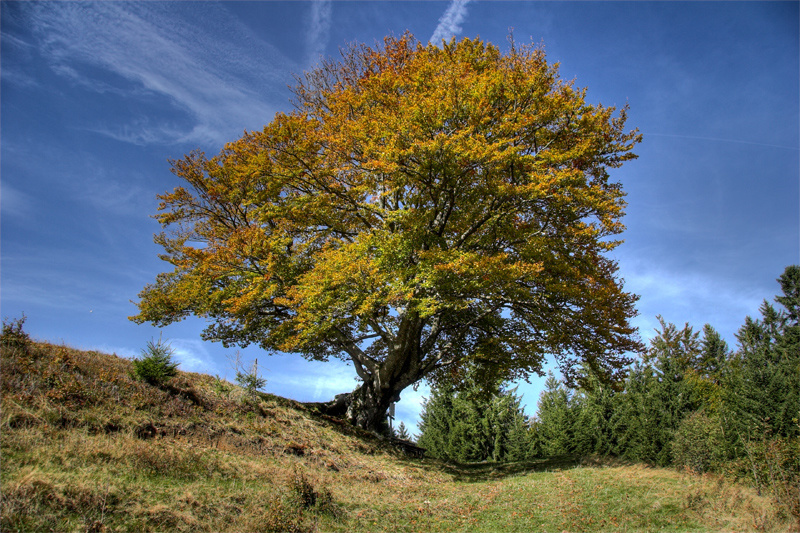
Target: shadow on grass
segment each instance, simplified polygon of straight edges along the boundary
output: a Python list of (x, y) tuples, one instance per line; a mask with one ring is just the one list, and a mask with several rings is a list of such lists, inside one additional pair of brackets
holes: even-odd
[(452, 476), (456, 482), (476, 482), (499, 479), (534, 472), (566, 470), (582, 466), (606, 464), (609, 460), (596, 457), (589, 458), (579, 456), (565, 455), (510, 463), (492, 462), (468, 463), (454, 463), (423, 456), (424, 450), (415, 446), (400, 446), (404, 443), (396, 439), (388, 439), (353, 426), (340, 418), (321, 413), (319, 403), (301, 403), (270, 395), (262, 394), (263, 397), (288, 404), (287, 406), (303, 410), (312, 417), (345, 435), (359, 437), (362, 442), (391, 453), (401, 462), (410, 468), (424, 470), (434, 468)]
[(451, 463), (429, 458), (422, 461), (406, 460), (405, 463), (423, 464), (428, 468), (436, 468), (453, 476), (455, 481), (468, 483), (502, 479), (514, 476), (537, 472), (548, 472), (572, 469), (582, 467), (604, 467), (629, 466), (635, 463), (615, 457), (594, 455), (590, 456), (562, 455), (510, 463), (489, 462), (471, 463)]
[(462, 463), (448, 462), (425, 456), (425, 450), (405, 441), (380, 436), (353, 426), (341, 418), (323, 413), (325, 404), (315, 403), (302, 403), (262, 393), (262, 397), (281, 403), (289, 407), (305, 411), (309, 416), (343, 434), (359, 438), (364, 444), (371, 445), (373, 452), (380, 450), (391, 453), (401, 462), (410, 468), (420, 470), (435, 469), (453, 476), (454, 481), (467, 483), (501, 479), (528, 473), (567, 470), (585, 466), (617, 466), (630, 463), (617, 458), (594, 456), (563, 455), (509, 463), (494, 462)]
[(499, 479), (527, 473), (563, 470), (575, 468), (584, 464), (581, 457), (573, 456), (557, 456), (546, 458), (509, 463), (490, 462), (470, 463), (462, 464), (441, 462), (438, 466), (444, 471), (454, 476), (455, 481), (464, 482), (476, 482)]

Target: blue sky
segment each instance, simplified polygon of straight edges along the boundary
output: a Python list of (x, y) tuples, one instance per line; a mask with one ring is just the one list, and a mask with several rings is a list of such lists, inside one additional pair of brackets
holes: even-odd
[[(517, 41), (543, 43), (550, 62), (560, 62), (561, 75), (588, 89), (588, 102), (630, 107), (628, 124), (645, 134), (636, 159), (612, 173), (628, 193), (626, 243), (615, 252), (627, 288), (641, 296), (635, 321), (645, 339), (651, 337), (659, 314), (672, 323), (711, 324), (734, 346), (734, 334), (747, 315), (757, 315), (760, 302), (778, 293), (776, 279), (787, 265), (800, 262), (800, 60), (798, 2), (456, 2), (2, 2), (0, 55), (0, 311), (4, 317), (27, 316), (26, 329), (37, 339), (134, 357), (159, 330), (129, 322), (139, 290), (169, 265), (161, 262), (154, 243), (156, 195), (180, 185), (166, 162), (198, 148), (213, 154), (244, 131), (260, 129), (279, 111), (288, 111), (294, 77), (352, 41), (369, 43), (410, 30), (419, 40), (478, 36), (505, 49), (510, 27)], [(342, 363), (310, 363), (294, 355), (271, 356), (251, 347), (240, 352), (244, 360), (258, 359), (270, 392), (304, 401), (320, 401), (355, 388), (354, 372)], [(233, 378), (228, 356), (235, 351), (199, 339), (204, 322), (192, 319), (163, 329), (184, 369)], [(400, 419), (414, 428), (425, 387), (405, 393), (397, 411)], [(528, 412), (533, 414), (543, 379), (519, 387)]]

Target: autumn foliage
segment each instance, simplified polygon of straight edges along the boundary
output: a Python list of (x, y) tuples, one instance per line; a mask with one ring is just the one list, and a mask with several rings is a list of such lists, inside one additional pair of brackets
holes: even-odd
[(294, 352), (318, 361), (336, 357), (351, 361), (362, 383), (348, 400), (350, 420), (363, 427), (378, 428), (389, 404), (406, 387), (422, 379), (459, 379), (466, 364), (477, 365), (487, 380), (518, 378), (540, 372), (545, 356), (554, 354), (567, 378), (581, 361), (605, 379), (613, 379), (626, 362), (625, 352), (641, 348), (629, 319), (635, 315), (635, 296), (624, 291), (615, 262), (605, 255), (620, 243), (625, 194), (607, 171), (636, 156), (630, 151), (641, 139), (637, 131), (625, 131), (626, 110), (585, 103), (585, 91), (559, 78), (557, 65), (548, 65), (543, 49), (511, 43), (507, 53), (476, 38), (425, 46), (407, 34), (374, 47), (355, 45), (298, 80), (294, 111), (278, 114), (261, 132), (249, 132), (210, 159), (198, 152), (173, 162), (173, 172), (187, 183), (162, 197), (158, 219), (168, 231), (156, 237), (174, 268), (143, 289), (136, 321), (164, 325), (193, 314), (211, 319), (203, 337), (230, 345), (258, 344), (268, 351)]

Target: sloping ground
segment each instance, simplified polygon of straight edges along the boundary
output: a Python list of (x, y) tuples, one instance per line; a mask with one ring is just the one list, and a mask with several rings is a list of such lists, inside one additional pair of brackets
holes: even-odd
[(2, 425), (0, 435), (2, 458), (2, 531), (605, 531), (791, 530), (793, 524), (778, 508), (749, 489), (720, 480), (634, 465), (582, 464), (566, 459), (519, 464), (454, 466), (408, 456), (385, 441), (314, 412), (293, 401), (269, 395), (249, 396), (245, 391), (205, 375), (181, 373), (162, 389), (131, 379), (131, 361), (114, 356), (43, 343), (31, 343), (25, 346), (2, 348)]

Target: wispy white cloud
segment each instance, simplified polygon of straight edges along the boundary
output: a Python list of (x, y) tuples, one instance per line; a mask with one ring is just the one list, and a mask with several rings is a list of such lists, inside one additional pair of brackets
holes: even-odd
[(138, 178), (137, 173), (133, 170), (119, 174), (112, 172), (98, 162), (90, 162), (84, 166), (89, 169), (86, 177), (80, 179), (76, 176), (75, 182), (79, 182), (70, 189), (76, 203), (87, 205), (100, 215), (104, 216), (113, 215), (118, 221), (120, 217), (133, 217), (141, 219), (154, 210), (155, 200), (153, 193), (140, 185), (143, 180)]
[[(269, 359), (264, 359), (264, 365), (268, 382), (265, 390), (276, 394), (287, 396), (299, 401), (325, 401), (333, 399), (335, 395), (353, 391), (356, 387), (355, 372), (351, 366), (338, 360), (332, 360), (328, 362), (311, 362), (297, 359), (298, 356), (285, 356), (295, 358), (290, 368), (278, 361), (272, 366)], [(273, 366), (287, 370), (270, 372), (269, 368)]]
[[(173, 339), (163, 338), (164, 343), (172, 349), (172, 359), (179, 363), (179, 370), (187, 372), (193, 372), (212, 375), (220, 375), (219, 362), (210, 353), (206, 345), (200, 339), (193, 339), (177, 338)], [(128, 359), (140, 358), (145, 352), (142, 348), (136, 349), (125, 346), (106, 344), (85, 348), (96, 350), (103, 353), (115, 354)]]
[[(3, 51), (3, 67), (0, 71), (0, 76), (6, 82), (22, 88), (42, 88), (41, 82), (37, 79), (27, 70), (18, 66), (35, 61), (34, 55), (35, 49), (31, 43), (13, 34), (12, 32), (5, 31), (0, 34), (0, 47)], [(7, 17), (13, 20), (17, 17), (4, 11), (2, 16)], [(14, 62), (6, 60), (14, 56), (18, 56)]]
[(6, 182), (0, 183), (0, 209), (4, 217), (26, 218), (33, 213), (33, 200), (31, 196), (13, 187)]
[(22, 51), (29, 54), (33, 51), (33, 46), (28, 42), (16, 36), (6, 32), (4, 32), (0, 37), (0, 42), (2, 42), (2, 46), (7, 49), (12, 48)]
[(86, 127), (85, 129), (119, 141), (141, 146), (189, 141), (214, 142), (220, 140), (220, 133), (205, 126), (198, 125), (189, 130), (183, 129), (173, 124), (161, 123), (144, 118), (139, 118), (123, 124), (105, 124)]
[[(54, 71), (98, 92), (121, 91), (130, 96), (141, 96), (143, 91), (166, 98), (175, 107), (187, 114), (194, 124), (181, 133), (158, 126), (152, 132), (148, 123), (135, 123), (127, 126), (111, 125), (100, 131), (120, 140), (142, 144), (171, 140), (222, 144), (246, 128), (255, 129), (270, 121), (276, 109), (273, 103), (277, 94), (283, 99), (288, 73), (298, 70), (294, 64), (218, 5), (197, 3), (196, 9), (170, 12), (173, 7), (168, 3), (65, 3), (53, 4), (33, 3), (27, 7), (43, 54), (48, 58)], [(203, 29), (214, 24), (214, 33)]]
[[(40, 189), (46, 187), (48, 193), (57, 194), (61, 207), (69, 207), (80, 211), (80, 217), (87, 217), (91, 212), (104, 216), (113, 215), (115, 219), (106, 219), (106, 225), (112, 226), (119, 216), (142, 218), (153, 212), (156, 206), (155, 192), (142, 185), (146, 182), (145, 172), (131, 165), (108, 165), (102, 159), (103, 153), (76, 153), (59, 146), (51, 146), (45, 151), (37, 150), (36, 146), (17, 140), (10, 140), (3, 143), (3, 155), (13, 155), (13, 169), (0, 185), (3, 216), (21, 216), (34, 214), (46, 200), (21, 191), (10, 184), (13, 179), (19, 183), (25, 180), (21, 176), (37, 176), (40, 180)], [(141, 133), (150, 128), (143, 127)]]
[(435, 45), (439, 45), (443, 39), (448, 40), (453, 36), (459, 34), (462, 30), (461, 25), (468, 13), (467, 6), (470, 0), (452, 0), (448, 8), (439, 20), (439, 22), (430, 39), (429, 42)]
[(719, 331), (732, 345), (735, 341), (734, 335), (748, 315), (757, 315), (761, 301), (773, 298), (761, 285), (743, 286), (737, 281), (728, 281), (718, 272), (705, 273), (695, 270), (673, 271), (646, 260), (629, 258), (622, 263), (625, 289), (641, 296), (637, 306), (640, 314), (631, 322), (638, 328), (643, 339), (648, 340), (654, 337), (659, 324), (656, 318), (659, 314), (668, 322), (681, 326), (688, 322), (697, 332), (707, 323)]
[(125, 268), (126, 264), (113, 252), (97, 251), (96, 247), (77, 251), (65, 245), (45, 250), (30, 248), (27, 254), (14, 253), (8, 254), (4, 246), (2, 301), (4, 306), (47, 311), (74, 318), (76, 314), (83, 314), (93, 310), (96, 316), (126, 317), (136, 311), (130, 300), (141, 287), (141, 274)]
[(796, 146), (790, 146), (783, 144), (766, 143), (740, 139), (712, 137), (681, 134), (671, 134), (661, 133), (643, 132), (644, 137), (663, 137), (668, 138), (707, 141), (723, 143), (737, 144), (764, 147), (784, 149), (788, 150), (799, 151), (800, 147)]
[(87, 348), (89, 350), (94, 350), (103, 353), (116, 355), (123, 358), (132, 359), (139, 357), (141, 354), (141, 350), (137, 350), (129, 347), (104, 344), (101, 345)]
[(308, 54), (307, 63), (314, 66), (324, 54), (329, 38), (332, 19), (332, 4), (331, 0), (314, 0), (311, 5), (311, 14), (309, 28), (306, 36), (307, 56)]
[(172, 349), (175, 360), (179, 361), (181, 370), (212, 375), (220, 375), (223, 369), (220, 366), (220, 362), (215, 359), (209, 352), (207, 345), (202, 341), (198, 339), (192, 339), (179, 338), (175, 339), (169, 339), (168, 342)]

